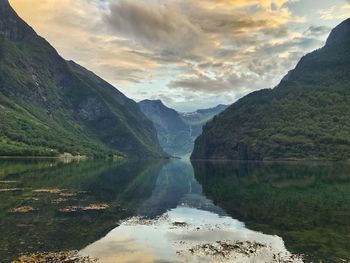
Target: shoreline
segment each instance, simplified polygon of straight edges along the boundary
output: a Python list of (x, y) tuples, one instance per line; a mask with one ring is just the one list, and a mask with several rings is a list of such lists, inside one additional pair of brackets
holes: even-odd
[(19, 159), (17, 160), (23, 159), (27, 159), (25, 160), (32, 159), (36, 159), (41, 160), (39, 159), (52, 160), (89, 160), (90, 158), (86, 156), (48, 156), (0, 156), (0, 160)]
[[(311, 159), (282, 159), (270, 160), (272, 159), (266, 160), (245, 160), (223, 159), (187, 159), (193, 162), (240, 162), (263, 163), (292, 163), (309, 162), (320, 163), (324, 162), (335, 163), (345, 163), (350, 162), (350, 160), (333, 160)], [(63, 159), (72, 160), (97, 160), (88, 156), (0, 156), (0, 160), (3, 159), (42, 159), (65, 160)], [(115, 159), (119, 160), (124, 159), (130, 159), (126, 157), (118, 157), (120, 156), (112, 158), (100, 158), (103, 159)], [(166, 158), (156, 158), (157, 159), (186, 159), (188, 158), (174, 157)], [(155, 159), (154, 158), (150, 158), (151, 159)], [(150, 159), (147, 158), (144, 159)]]
[(0, 156), (0, 159), (60, 159), (63, 157), (55, 156), (57, 157), (47, 156)]

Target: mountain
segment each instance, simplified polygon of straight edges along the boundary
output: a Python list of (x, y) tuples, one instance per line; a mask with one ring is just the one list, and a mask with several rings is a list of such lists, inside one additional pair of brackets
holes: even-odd
[(191, 136), (189, 127), (182, 119), (179, 113), (174, 110), (167, 107), (159, 100), (146, 100), (139, 102), (140, 109), (154, 124), (157, 131), (158, 137), (160, 144), (166, 152), (174, 156), (179, 156), (184, 155), (190, 153), (193, 147), (193, 142), (194, 140)]
[(141, 110), (154, 124), (157, 131), (160, 144), (166, 152), (174, 156), (184, 156), (189, 154), (192, 152), (195, 138), (202, 132), (202, 126), (220, 112), (227, 106), (221, 105), (211, 109), (198, 110), (198, 111), (190, 113), (180, 113), (166, 106), (159, 100), (145, 100), (138, 103), (141, 109)]
[(191, 159), (212, 159), (267, 160), (275, 159), (288, 160), (305, 159), (328, 160), (350, 160), (350, 18), (336, 27), (331, 33), (324, 47), (313, 52), (303, 57), (294, 70), (290, 71), (276, 88), (254, 92), (239, 100), (203, 128), (203, 133), (196, 141)]
[(0, 156), (49, 156), (67, 153), (93, 156), (118, 155), (153, 157), (166, 156), (158, 143), (156, 131), (151, 123), (141, 112), (136, 102), (128, 98), (112, 86), (91, 72), (71, 61), (64, 60), (48, 42), (36, 34), (15, 12), (6, 0), (0, 0)]
[(226, 105), (220, 104), (217, 106), (212, 108), (206, 109), (201, 109), (194, 112), (182, 113), (181, 114), (182, 119), (184, 119), (187, 124), (194, 125), (201, 124), (205, 123), (209, 121), (216, 115), (220, 113), (225, 110), (228, 106)]

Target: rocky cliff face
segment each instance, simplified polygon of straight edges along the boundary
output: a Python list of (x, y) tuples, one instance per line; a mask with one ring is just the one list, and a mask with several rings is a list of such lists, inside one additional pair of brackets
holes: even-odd
[(294, 160), (299, 159), (346, 160), (350, 159), (350, 22), (350, 18), (335, 28), (330, 35), (324, 47), (309, 54), (302, 58), (294, 70), (290, 71), (277, 87), (273, 89), (254, 92), (236, 102), (216, 118), (205, 126), (202, 134), (196, 141), (192, 159), (223, 159), (246, 160)]
[(91, 72), (71, 61), (65, 61), (47, 41), (40, 37), (22, 20), (18, 16), (10, 6), (7, 0), (0, 0), (0, 117), (1, 121), (0, 132), (0, 155), (54, 155), (65, 152), (76, 154), (95, 155), (103, 155), (122, 154), (130, 156), (153, 157), (166, 156), (159, 145), (153, 124), (144, 116), (135, 102), (125, 96), (115, 88)]

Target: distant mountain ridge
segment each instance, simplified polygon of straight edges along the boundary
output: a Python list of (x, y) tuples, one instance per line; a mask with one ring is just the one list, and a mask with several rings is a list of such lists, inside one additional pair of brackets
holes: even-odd
[(228, 106), (229, 105), (227, 105), (220, 104), (215, 107), (207, 109), (200, 109), (193, 112), (184, 112), (179, 114), (182, 116), (183, 120), (184, 119), (189, 123), (194, 123), (198, 122), (209, 121), (212, 117), (225, 110)]
[(71, 61), (65, 61), (47, 41), (36, 34), (15, 12), (6, 0), (0, 0), (0, 156), (55, 156), (62, 153), (68, 153), (92, 156), (121, 155), (132, 157), (158, 157), (167, 156), (160, 147), (157, 138), (156, 131), (151, 123), (140, 110), (136, 102), (128, 98), (112, 86), (91, 72)]
[(192, 152), (195, 138), (199, 136), (202, 131), (202, 127), (205, 123), (224, 110), (227, 106), (223, 105), (219, 105), (216, 107), (208, 109), (198, 110), (194, 112), (186, 113), (180, 113), (164, 105), (162, 101), (158, 100), (144, 100), (139, 103), (141, 110), (154, 124), (157, 131), (160, 144), (166, 152), (174, 156), (183, 156), (188, 155)]
[(347, 19), (335, 28), (331, 33), (324, 47), (304, 56), (293, 70), (288, 73), (276, 88), (256, 91), (239, 100), (203, 128), (203, 133), (196, 141), (191, 159), (219, 159), (254, 160), (350, 160), (350, 19)]

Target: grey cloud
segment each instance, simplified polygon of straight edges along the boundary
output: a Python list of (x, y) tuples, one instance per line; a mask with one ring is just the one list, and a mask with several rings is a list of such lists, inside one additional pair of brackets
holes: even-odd
[(176, 80), (170, 82), (168, 86), (170, 88), (181, 88), (181, 89), (193, 91), (198, 92), (203, 92), (210, 93), (214, 94), (218, 92), (222, 92), (232, 90), (233, 88), (229, 82), (223, 79), (212, 79), (205, 76), (199, 76), (201, 77), (196, 77), (180, 79)]
[(288, 41), (278, 44), (266, 44), (260, 47), (258, 51), (261, 55), (277, 55), (280, 53), (293, 51), (298, 50), (309, 50), (321, 46), (323, 42), (319, 40), (314, 38), (302, 37), (296, 37), (298, 38), (291, 39)]
[[(201, 5), (201, 1), (182, 0), (166, 1), (162, 4), (152, 0), (139, 1), (135, 0), (120, 0), (110, 5), (109, 12), (105, 15), (104, 20), (116, 35), (121, 35), (143, 48), (128, 51), (151, 61), (155, 61), (161, 65), (171, 65), (177, 68), (180, 76), (173, 76), (174, 80), (170, 81), (167, 87), (171, 92), (171, 97), (159, 95), (155, 96), (173, 105), (180, 105), (182, 101), (197, 101), (188, 94), (213, 96), (220, 94), (229, 94), (242, 95), (254, 90), (264, 88), (270, 88), (278, 84), (283, 76), (294, 67), (302, 55), (323, 44), (318, 38), (326, 34), (327, 27), (310, 26), (305, 32), (300, 32), (300, 27), (295, 27), (296, 20), (287, 12), (279, 12), (277, 5), (269, 13), (256, 6), (252, 9), (247, 10), (239, 9), (211, 8), (207, 9)], [(174, 93), (181, 93), (177, 99)]]
[(261, 29), (269, 25), (271, 23), (268, 19), (263, 19), (255, 20), (251, 18), (242, 16), (243, 15), (238, 13), (236, 14), (230, 14), (216, 13), (198, 12), (193, 14), (195, 23), (200, 24), (204, 31), (217, 34), (223, 32), (232, 34), (239, 33), (246, 29)]
[(199, 63), (198, 67), (203, 69), (214, 68), (222, 68), (224, 65), (224, 63), (220, 62), (205, 62), (200, 64)]
[(184, 16), (172, 9), (167, 7), (155, 4), (149, 1), (139, 1), (122, 0), (110, 5), (110, 10), (104, 17), (104, 19), (110, 27), (114, 31), (125, 36), (129, 37), (150, 49), (160, 52), (165, 52), (171, 55), (181, 52), (189, 53), (197, 46), (203, 36), (202, 32), (195, 26)]
[[(310, 26), (304, 33), (304, 35), (311, 37), (316, 37), (323, 36), (327, 34), (331, 31), (331, 29), (330, 27), (322, 26)], [(350, 0), (349, 1), (350, 3)]]
[(107, 78), (112, 81), (116, 84), (123, 82), (135, 83), (139, 83), (141, 82), (141, 78), (144, 77), (145, 73), (143, 70), (134, 68), (125, 68), (107, 64), (100, 64), (99, 66), (99, 70), (104, 73)]
[(261, 88), (262, 84), (262, 77), (257, 74), (253, 74), (249, 72), (247, 67), (247, 73), (236, 73), (232, 69), (227, 72), (219, 77), (213, 78), (203, 75), (199, 75), (191, 77), (185, 78), (179, 78), (176, 80), (172, 81), (167, 85), (171, 89), (175, 89), (175, 88), (199, 93), (214, 94), (218, 94), (228, 92), (233, 92), (238, 94), (243, 93), (248, 90), (248, 91)]
[(286, 37), (287, 37), (290, 32), (290, 30), (286, 27), (288, 26), (282, 26), (279, 28), (273, 28), (263, 29), (262, 32), (266, 35), (279, 38)]
[[(234, 92), (238, 94), (255, 89), (268, 88), (278, 83), (281, 78), (297, 61), (297, 54), (301, 56), (300, 51), (308, 50), (320, 44), (319, 40), (315, 39), (316, 35), (321, 33), (326, 28), (318, 27), (310, 27), (303, 37), (288, 39), (293, 33), (283, 20), (288, 20), (284, 16), (280, 17), (276, 13), (270, 16), (261, 9), (257, 8), (244, 14), (241, 9), (233, 9), (229, 11), (224, 8), (206, 9), (202, 7), (198, 1), (180, 0), (166, 2), (162, 4), (152, 0), (139, 1), (135, 0), (117, 0), (110, 3), (102, 19), (109, 31), (110, 37), (110, 46), (124, 47), (122, 52), (130, 54), (130, 58), (134, 58), (133, 66), (101, 65), (100, 69), (108, 73), (110, 79), (137, 83), (149, 74), (142, 69), (144, 65), (140, 65), (140, 69), (136, 68), (138, 60), (156, 62), (159, 66), (166, 65), (171, 65), (177, 68), (181, 76), (169, 82), (168, 87), (173, 90), (178, 89), (183, 91), (212, 94), (230, 92)], [(273, 45), (268, 41), (275, 38), (282, 39)], [(282, 59), (279, 55), (285, 53), (291, 53)], [(123, 59), (127, 59), (128, 55), (123, 55)]]
[[(305, 25), (297, 24), (291, 9), (286, 5), (279, 10), (277, 6), (271, 9), (268, 4), (260, 8), (256, 0), (168, 0), (66, 0), (64, 5), (60, 0), (49, 0), (56, 4), (49, 10), (44, 12), (39, 8), (33, 8), (29, 14), (29, 18), (39, 18), (49, 40), (62, 50), (66, 58), (72, 58), (113, 83), (121, 85), (129, 90), (135, 88), (134, 95), (143, 90), (142, 84), (147, 83), (150, 88), (149, 81), (153, 75), (162, 75), (162, 80), (152, 79), (156, 88), (147, 90), (148, 96), (157, 95), (159, 86), (163, 86), (166, 81), (170, 82), (168, 87), (163, 87), (170, 92), (167, 100), (175, 94), (173, 103), (178, 105), (187, 100), (200, 102), (199, 96), (213, 98), (219, 94), (243, 94), (255, 89), (273, 87), (296, 63), (302, 55), (323, 44), (319, 40), (327, 28), (314, 26), (307, 29), (299, 29)], [(35, 4), (47, 1), (28, 0)], [(170, 68), (171, 74), (166, 73), (165, 68)]]
[[(257, 39), (259, 34), (282, 37), (287, 35), (288, 31), (280, 20), (285, 20), (277, 15), (268, 15), (264, 13), (263, 9), (258, 8), (254, 10), (248, 15), (240, 10), (228, 10), (224, 8), (206, 9), (202, 7), (200, 2), (196, 1), (184, 0), (173, 1), (166, 4), (157, 3), (151, 0), (142, 1), (128, 0), (120, 0), (109, 5), (109, 12), (105, 13), (104, 20), (110, 29), (117, 34), (120, 34), (131, 39), (143, 47), (155, 53), (153, 59), (161, 63), (179, 62), (181, 60), (190, 60), (202, 63), (205, 56), (222, 57), (232, 56), (236, 53), (240, 52), (242, 46), (254, 45)], [(234, 51), (226, 46), (233, 46), (237, 48)], [(259, 15), (255, 16), (256, 11)]]

